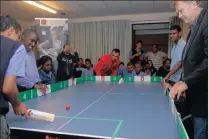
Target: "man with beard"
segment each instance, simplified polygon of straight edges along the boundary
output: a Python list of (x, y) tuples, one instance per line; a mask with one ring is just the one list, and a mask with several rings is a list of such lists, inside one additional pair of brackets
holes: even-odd
[(171, 54), (171, 61), (170, 72), (164, 77), (163, 82), (164, 84), (166, 80), (170, 80), (171, 84), (175, 84), (174, 83), (179, 81), (181, 77), (182, 70), (181, 66), (182, 68), (182, 53), (184, 48), (186, 44), (186, 43), (181, 36), (181, 27), (178, 25), (173, 25), (170, 29), (170, 37), (173, 42), (174, 42), (174, 46), (172, 47)]
[(107, 54), (101, 57), (97, 64), (95, 65), (94, 69), (97, 76), (115, 76), (117, 75), (118, 67), (119, 69), (120, 59), (120, 50), (118, 49), (113, 49), (111, 53), (109, 54)]
[(170, 71), (170, 67), (171, 61), (170, 59), (166, 59), (163, 63), (163, 66), (159, 68), (160, 69), (156, 72), (156, 76), (160, 76), (164, 78)]

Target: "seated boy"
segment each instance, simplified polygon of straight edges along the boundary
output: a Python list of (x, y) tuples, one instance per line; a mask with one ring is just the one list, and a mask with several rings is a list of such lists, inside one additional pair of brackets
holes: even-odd
[(83, 67), (79, 68), (81, 67), (76, 68), (76, 71), (82, 71), (82, 76), (93, 76), (94, 75), (94, 71), (92, 67), (91, 60), (90, 59), (86, 59), (85, 62), (85, 64), (86, 68), (81, 68)]
[(119, 68), (117, 72), (118, 75), (121, 75), (122, 73), (123, 68), (125, 68), (125, 66), (123, 62), (121, 62), (119, 66)]
[(77, 64), (76, 64), (74, 68), (73, 73), (74, 78), (78, 78), (82, 76), (82, 71), (81, 70), (77, 70), (75, 69), (80, 69), (80, 68), (84, 69), (87, 67), (82, 63), (84, 63), (83, 60), (83, 58), (79, 58), (79, 60)]
[(142, 71), (142, 67), (140, 62), (138, 62), (135, 64), (135, 68), (136, 76), (146, 76), (146, 74)]
[(136, 76), (136, 73), (134, 69), (134, 65), (130, 62), (127, 64), (127, 68), (123, 68), (120, 76), (123, 76), (121, 77), (126, 76)]

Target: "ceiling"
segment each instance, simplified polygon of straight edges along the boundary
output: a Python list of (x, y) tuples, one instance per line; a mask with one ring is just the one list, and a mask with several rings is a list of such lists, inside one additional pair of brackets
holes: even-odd
[(35, 18), (47, 17), (50, 18), (54, 17), (69, 18), (83, 18), (90, 17), (120, 15), (138, 14), (151, 13), (172, 12), (175, 10), (171, 8), (172, 2), (173, 1), (154, 1), (156, 0), (150, 1), (97, 1), (60, 1), (56, 0), (58, 1), (40, 1), (47, 5), (60, 11), (66, 13), (65, 15), (56, 14), (52, 14), (45, 11), (32, 6), (24, 2), (20, 1), (1, 1), (1, 13), (4, 14), (8, 14), (22, 20), (27, 20), (29, 21), (34, 19)]

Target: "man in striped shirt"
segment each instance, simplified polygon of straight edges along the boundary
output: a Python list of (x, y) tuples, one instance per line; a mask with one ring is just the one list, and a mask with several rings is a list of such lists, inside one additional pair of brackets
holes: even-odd
[(158, 46), (157, 45), (153, 45), (152, 48), (152, 52), (147, 52), (146, 57), (148, 57), (148, 59), (152, 61), (153, 65), (157, 70), (163, 65), (163, 61), (167, 59), (167, 54), (163, 53), (165, 52), (159, 51), (158, 50)]

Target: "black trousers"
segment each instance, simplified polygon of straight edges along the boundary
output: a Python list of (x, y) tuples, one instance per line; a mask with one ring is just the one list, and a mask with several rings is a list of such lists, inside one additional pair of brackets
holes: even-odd
[[(174, 103), (178, 112), (180, 113), (182, 119), (183, 118), (188, 115), (191, 114), (190, 109), (187, 105), (185, 98), (181, 97), (180, 98), (179, 100), (174, 100)], [(190, 118), (189, 119), (184, 121), (183, 123), (190, 139), (193, 139), (193, 128), (194, 130), (193, 125), (193, 120), (194, 119)], [(169, 80), (168, 83), (172, 85), (172, 86), (176, 83), (174, 82)]]
[[(181, 115), (182, 118), (188, 115), (186, 108), (185, 98), (181, 97), (180, 96), (179, 100), (175, 99), (174, 102), (177, 110)], [(168, 83), (173, 86), (176, 82), (174, 82), (170, 80), (169, 79)]]

